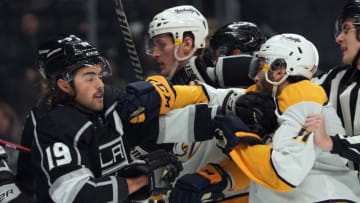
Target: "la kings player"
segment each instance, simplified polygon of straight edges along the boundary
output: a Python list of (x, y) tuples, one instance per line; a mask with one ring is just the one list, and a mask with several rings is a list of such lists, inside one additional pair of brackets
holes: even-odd
[[(52, 103), (55, 107), (39, 120), (35, 125), (34, 138), (35, 142), (32, 151), (35, 178), (35, 193), (39, 202), (124, 202), (130, 199), (143, 199), (149, 196), (149, 187), (143, 187), (149, 184), (149, 175), (157, 168), (172, 164), (172, 169), (182, 169), (174, 156), (163, 151), (157, 151), (141, 157), (141, 160), (134, 161), (130, 154), (130, 149), (143, 140), (133, 130), (129, 132), (129, 115), (136, 109), (132, 108), (139, 94), (124, 92), (119, 93), (113, 92), (115, 100), (106, 100), (114, 105), (104, 104), (104, 85), (101, 78), (111, 73), (106, 59), (99, 55), (98, 51), (87, 42), (73, 35), (60, 36), (41, 45), (38, 51), (40, 73), (51, 83), (54, 98)], [(151, 88), (152, 83), (142, 82), (153, 95), (148, 98), (161, 98), (156, 88)], [(171, 88), (163, 86), (167, 92), (171, 94)], [(155, 104), (156, 107), (160, 106), (160, 113), (162, 105)], [(147, 113), (153, 108), (146, 108)], [(103, 106), (110, 107), (104, 110)], [(141, 118), (150, 116), (146, 114)]]

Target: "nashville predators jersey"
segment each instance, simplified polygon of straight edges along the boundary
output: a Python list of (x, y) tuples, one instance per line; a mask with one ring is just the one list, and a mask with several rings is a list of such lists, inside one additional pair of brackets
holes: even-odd
[(310, 202), (333, 201), (347, 201), (360, 202), (360, 186), (355, 172), (346, 167), (347, 161), (339, 156), (322, 150), (314, 145), (312, 133), (306, 131), (303, 127), (307, 115), (315, 113), (325, 113), (326, 122), (326, 127), (328, 132), (340, 133), (344, 131), (338, 118), (335, 111), (329, 107), (325, 107), (327, 100), (326, 94), (322, 88), (307, 80), (291, 84), (284, 88), (280, 94), (276, 99), (278, 122), (280, 126), (274, 134), (272, 145), (259, 145), (249, 146), (241, 144), (232, 151), (230, 155), (235, 162), (252, 181), (249, 198), (249, 202)]

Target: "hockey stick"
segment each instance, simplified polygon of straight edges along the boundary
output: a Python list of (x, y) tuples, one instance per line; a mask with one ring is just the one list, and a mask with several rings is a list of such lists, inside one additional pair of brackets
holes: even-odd
[(8, 148), (9, 148), (20, 151), (31, 152), (31, 150), (29, 148), (18, 145), (15, 144), (10, 142), (6, 141), (0, 139), (0, 144)]
[(121, 29), (127, 48), (128, 54), (129, 52), (130, 61), (133, 67), (133, 70), (135, 73), (137, 80), (143, 80), (144, 78), (142, 69), (141, 65), (136, 49), (135, 45), (129, 25), (127, 19), (122, 2), (121, 0), (114, 0), (115, 4), (115, 9), (117, 18), (120, 24)]

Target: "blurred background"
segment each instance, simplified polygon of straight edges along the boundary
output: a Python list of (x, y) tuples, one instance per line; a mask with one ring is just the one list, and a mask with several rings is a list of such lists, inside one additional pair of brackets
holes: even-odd
[[(89, 41), (100, 49), (110, 62), (115, 76), (110, 82), (116, 86), (121, 87), (136, 79), (131, 67), (119, 24), (116, 18), (113, 0), (0, 0), (0, 58), (0, 138), (15, 142), (18, 142), (22, 124), (29, 109), (36, 104), (36, 100), (40, 95), (41, 78), (36, 68), (36, 51), (38, 44), (57, 34), (66, 33), (73, 33)], [(268, 37), (278, 33), (295, 33), (302, 34), (317, 46), (320, 56), (320, 69), (325, 71), (341, 62), (341, 54), (335, 41), (333, 31), (335, 19), (343, 5), (344, 1), (305, 0), (297, 1), (279, 0), (275, 1), (259, 0), (186, 0), (178, 1), (158, 0), (122, 0), (124, 5), (126, 14), (135, 40), (141, 62), (146, 75), (158, 73), (159, 69), (149, 56), (145, 56), (144, 43), (144, 38), (150, 21), (155, 14), (167, 8), (182, 4), (191, 4), (198, 8), (208, 20), (210, 29), (210, 35), (219, 27), (229, 22), (243, 20), (250, 21), (258, 24)]]

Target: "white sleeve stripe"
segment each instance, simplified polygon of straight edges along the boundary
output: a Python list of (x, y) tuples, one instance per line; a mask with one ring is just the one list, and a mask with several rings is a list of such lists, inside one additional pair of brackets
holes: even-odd
[(11, 171), (8, 165), (5, 160), (1, 159), (0, 161), (1, 161), (4, 166), (3, 165), (0, 169), (0, 172), (7, 171), (11, 173)]
[(355, 153), (359, 155), (360, 155), (360, 152), (355, 148), (351, 148), (351, 147), (348, 149)]
[(118, 201), (118, 191), (119, 193), (118, 188), (118, 184), (116, 178), (114, 176), (110, 176), (112, 184), (113, 184), (113, 201), (116, 202)]
[(217, 105), (216, 105), (212, 107), (211, 112), (211, 119), (213, 119), (217, 114), (218, 107), (219, 108), (221, 107)]
[(87, 183), (90, 178), (90, 177), (94, 177), (92, 173), (89, 169), (85, 168), (81, 168), (81, 169), (76, 170), (59, 177), (55, 180), (54, 184), (50, 186), (49, 193), (53, 201), (61, 203), (73, 202), (81, 189)]
[(30, 114), (33, 122), (34, 128), (34, 138), (36, 145), (37, 149), (38, 149), (40, 154), (41, 160), (40, 166), (47, 179), (48, 186), (51, 186), (50, 177), (48, 173), (45, 169), (44, 164), (44, 157), (42, 149), (39, 142), (37, 133), (36, 129), (36, 125), (37, 125), (35, 117), (33, 111), (30, 111)]
[(102, 182), (94, 183), (94, 187), (99, 187), (107, 185), (113, 184), (111, 179), (110, 181), (106, 181)]
[(80, 137), (83, 133), (83, 132), (93, 123), (89, 121), (87, 122), (86, 122), (76, 134), (75, 137), (74, 141), (73, 146), (77, 154), (77, 164), (80, 165), (81, 165), (81, 156), (77, 145), (80, 138)]
[(194, 140), (190, 140), (193, 142), (195, 141), (195, 122), (196, 110), (196, 106), (192, 107), (194, 108), (190, 108), (189, 114), (188, 125), (189, 126), (188, 131), (188, 136)]
[(96, 183), (90, 180), (87, 182), (89, 184), (93, 186), (94, 187), (101, 187), (107, 185), (114, 184), (114, 183), (113, 181), (117, 179), (113, 179), (114, 177), (112, 176), (108, 176), (112, 179), (108, 181), (104, 181)]
[(110, 112), (113, 111), (118, 102), (117, 101), (109, 107), (106, 111), (105, 113), (105, 117), (107, 117)]
[(124, 135), (123, 126), (121, 119), (117, 111), (113, 111), (114, 120), (115, 124), (116, 131), (121, 135)]

